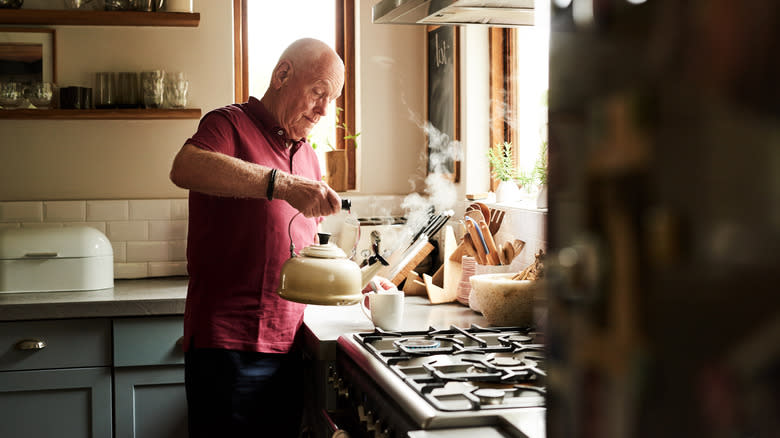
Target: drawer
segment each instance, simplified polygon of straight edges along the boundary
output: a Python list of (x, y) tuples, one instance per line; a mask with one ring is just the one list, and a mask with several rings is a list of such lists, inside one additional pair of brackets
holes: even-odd
[(0, 371), (105, 366), (111, 366), (111, 321), (107, 319), (73, 319), (67, 320), (19, 321), (0, 323)]
[(182, 347), (183, 325), (183, 316), (169, 316), (167, 317), (155, 317), (121, 318), (113, 320), (114, 360), (114, 367), (153, 365), (184, 364), (184, 356)]

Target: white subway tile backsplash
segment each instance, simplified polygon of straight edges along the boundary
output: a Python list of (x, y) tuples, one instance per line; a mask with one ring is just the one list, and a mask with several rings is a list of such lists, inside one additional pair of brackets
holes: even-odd
[(149, 276), (148, 264), (144, 262), (145, 263), (114, 263), (114, 275), (115, 279), (125, 279), (144, 278)]
[(122, 263), (127, 261), (126, 254), (127, 242), (111, 242), (113, 249), (113, 258), (115, 263)]
[(187, 271), (186, 262), (149, 262), (149, 277), (178, 276), (187, 275)]
[(172, 261), (186, 261), (186, 240), (174, 241), (169, 241), (169, 254), (168, 259)]
[(58, 227), (62, 227), (63, 225), (62, 223), (52, 222), (53, 223), (35, 222), (22, 222), (21, 227), (24, 228), (39, 228)]
[(43, 219), (43, 202), (12, 201), (7, 202), (0, 202), (0, 222), (41, 222)]
[(100, 200), (98, 201), (86, 201), (87, 215), (87, 221), (120, 221), (129, 219), (129, 205), (127, 200)]
[(149, 240), (181, 240), (186, 239), (188, 222), (185, 220), (171, 220), (169, 221), (149, 221)]
[(107, 227), (105, 222), (64, 222), (63, 225), (64, 227), (77, 226), (88, 226), (96, 229), (100, 231), (105, 235), (107, 231)]
[(6, 201), (0, 202), (0, 228), (90, 226), (104, 233), (112, 244), (114, 256), (114, 275), (116, 279), (123, 279), (186, 275), (186, 253), (188, 225), (188, 199), (157, 199), (139, 200), (78, 200)]
[(145, 221), (119, 221), (115, 222), (107, 222), (107, 237), (112, 241), (145, 241), (149, 239), (149, 224)]
[(86, 221), (86, 201), (48, 201), (43, 203), (44, 213), (44, 221), (49, 222), (54, 222), (56, 221), (65, 222)]
[(143, 220), (166, 219), (171, 219), (171, 200), (167, 199), (162, 200), (129, 200), (130, 218), (132, 220)]
[(164, 241), (149, 241), (145, 242), (141, 241), (127, 241), (127, 262), (135, 262), (168, 261), (169, 247), (168, 242)]
[(171, 219), (188, 219), (188, 199), (171, 199)]

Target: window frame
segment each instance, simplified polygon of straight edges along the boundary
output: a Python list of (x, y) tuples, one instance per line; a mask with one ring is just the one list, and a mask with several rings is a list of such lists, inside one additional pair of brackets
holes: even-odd
[[(346, 149), (347, 154), (348, 172), (347, 190), (352, 190), (356, 189), (356, 147), (348, 147), (344, 136), (354, 134), (356, 109), (355, 104), (355, 0), (333, 0), (335, 4), (336, 28), (336, 51), (345, 63), (345, 80), (343, 92), (336, 102), (336, 106), (343, 109), (339, 117), (340, 123), (345, 123), (352, 131), (336, 136), (336, 149)], [(234, 100), (238, 102), (246, 102), (249, 97), (249, 80), (248, 63), (249, 57), (247, 19), (247, 4), (250, 0), (233, 0), (234, 38), (234, 69), (235, 79)]]
[[(516, 36), (516, 30), (512, 28), (500, 28), (494, 27), (489, 30), (490, 78), (490, 147), (497, 151), (504, 142), (510, 142), (515, 146), (518, 135), (516, 124), (511, 124), (506, 121), (516, 113), (517, 105), (515, 81), (510, 79), (515, 77), (515, 69), (517, 57)], [(490, 189), (494, 192), (499, 181), (493, 177), (491, 168)], [(518, 167), (518, 158), (515, 154), (513, 158), (515, 167)]]

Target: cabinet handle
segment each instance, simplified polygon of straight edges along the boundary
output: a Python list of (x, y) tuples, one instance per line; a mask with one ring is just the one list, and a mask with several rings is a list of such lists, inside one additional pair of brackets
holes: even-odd
[(182, 347), (184, 342), (184, 336), (182, 336), (176, 341), (176, 345), (180, 347)]
[(45, 341), (41, 340), (33, 339), (29, 339), (20, 341), (16, 345), (17, 350), (40, 350), (44, 349), (47, 345)]

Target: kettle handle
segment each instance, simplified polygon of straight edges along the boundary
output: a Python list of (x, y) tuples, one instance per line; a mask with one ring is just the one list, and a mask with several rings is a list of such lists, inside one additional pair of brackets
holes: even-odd
[(367, 307), (365, 303), (369, 296), (377, 293), (373, 291), (368, 291), (370, 292), (365, 293), (361, 299), (360, 302), (360, 306), (362, 311), (367, 318), (373, 323), (373, 320), (370, 313), (370, 309)]

